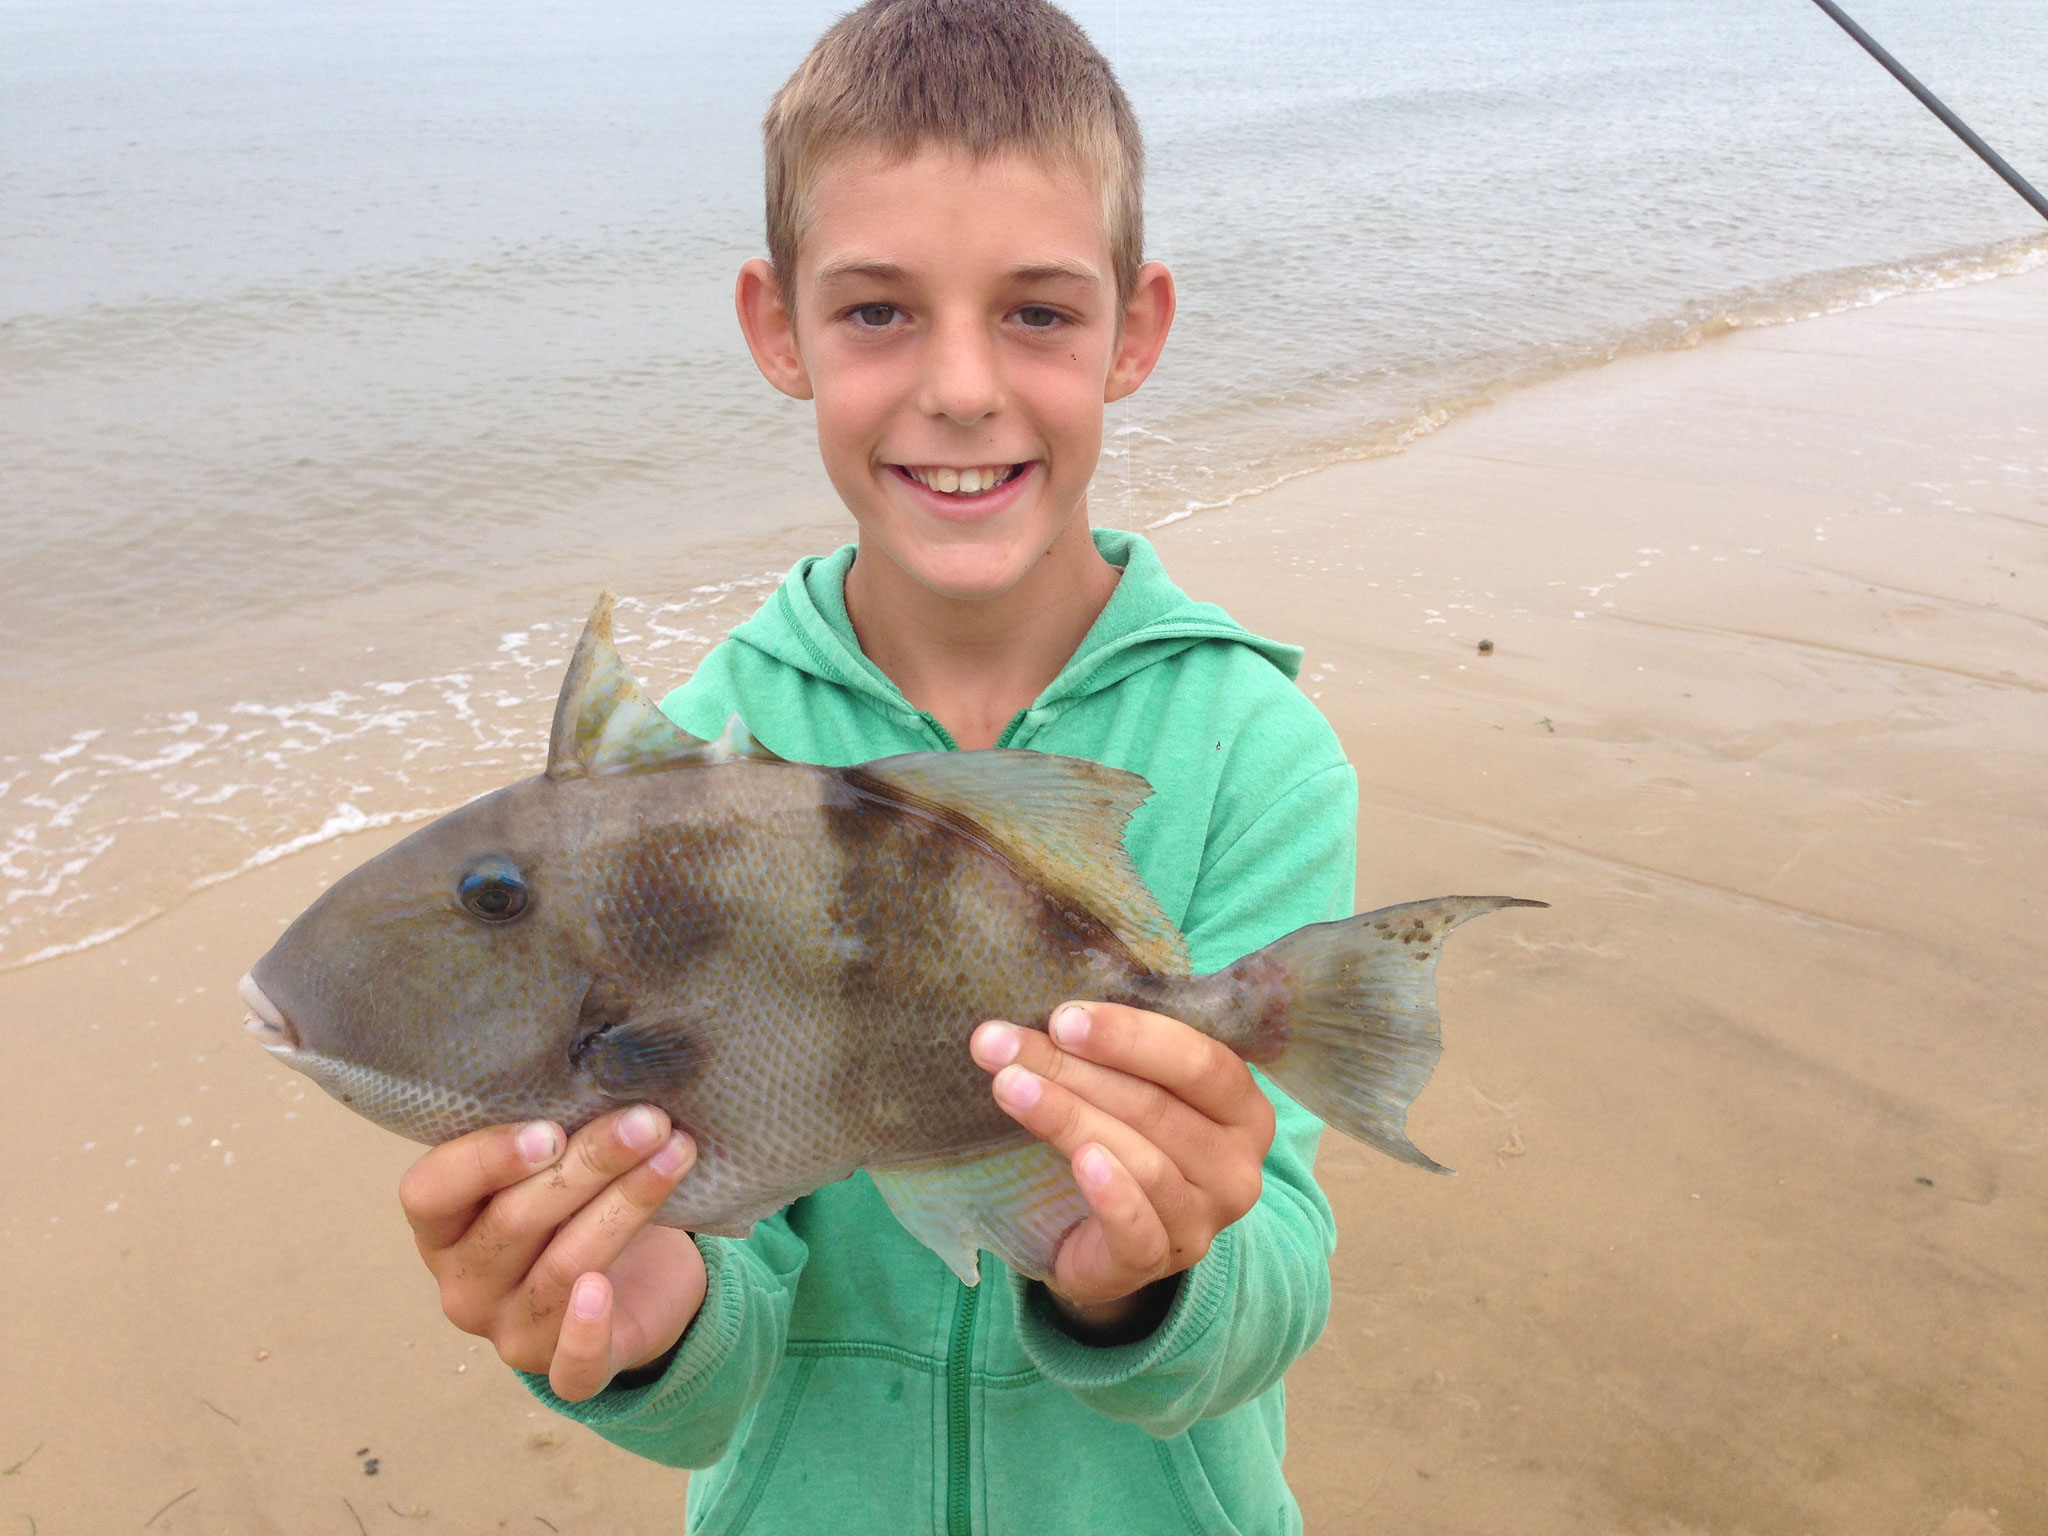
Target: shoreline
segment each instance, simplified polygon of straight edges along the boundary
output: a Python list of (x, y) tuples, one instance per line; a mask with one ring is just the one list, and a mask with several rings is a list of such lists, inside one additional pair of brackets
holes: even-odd
[[(1411, 1117), (1417, 1143), (1464, 1174), (1432, 1181), (1331, 1137), (1318, 1167), (1341, 1221), (1330, 1330), (1290, 1376), (1290, 1475), (1313, 1530), (1771, 1532), (1817, 1530), (1967, 1536), (2048, 1526), (2048, 1387), (2026, 1363), (2048, 1357), (2048, 1055), (2041, 1033), (2043, 819), (2048, 439), (2024, 388), (2048, 350), (2048, 271), (2039, 270), (1581, 369), (1463, 413), (1403, 452), (1335, 466), (1152, 535), (1180, 585), (1309, 650), (1302, 677), (1361, 773), (1361, 907), (1453, 889), (1503, 889), (1554, 903), (1515, 928), (1462, 934), (1443, 965), (1446, 1057)], [(396, 1211), (395, 1180), (414, 1152), (295, 1081), (242, 1040), (233, 978), (331, 877), (403, 833), (394, 827), (313, 846), (211, 887), (97, 948), (0, 972), (7, 1144), (15, 1168), (0, 1273), (27, 1313), (10, 1333), (15, 1387), (0, 1410), (0, 1514), (53, 1529), (134, 1526), (188, 1487), (158, 1531), (393, 1530), (670, 1528), (682, 1482), (539, 1410), (489, 1354), (443, 1322)]]
[(1365, 440), (1284, 472), (1275, 478), (1137, 525), (1146, 533), (1251, 501), (1311, 476), (1401, 453), (1475, 410), (1508, 401), (1521, 392), (1636, 359), (1693, 350), (1744, 333), (1823, 320), (1900, 300), (2022, 276), (2048, 267), (2048, 234), (2019, 237), (1940, 253), (1803, 274), (1765, 290), (1738, 289), (1713, 302), (1695, 301), (1686, 313), (1642, 322), (1620, 337), (1541, 366), (1510, 371), (1466, 395), (1435, 399), (1407, 419), (1380, 421)]
[[(75, 822), (63, 807), (4, 852), (26, 870), (13, 890), (45, 882), (42, 899), (96, 912), (90, 926), (54, 915), (24, 939), (0, 920), (0, 974), (105, 941), (339, 823), (429, 818), (512, 776), (543, 732), (561, 657), (507, 656), (507, 638), (552, 635), (565, 654), (591, 590), (602, 581), (644, 589), (621, 603), (652, 629), (621, 640), (629, 663), (677, 679), (798, 555), (852, 536), (844, 525), (800, 520), (769, 533), (694, 543), (627, 574), (619, 555), (591, 563), (566, 586), (561, 575), (507, 577), (504, 591), (479, 597), (470, 585), (440, 578), (386, 600), (355, 673), (335, 668), (334, 611), (271, 615), (263, 621), (265, 668), (207, 696), (189, 691), (189, 680), (223, 661), (217, 642), (181, 641), (58, 688), (21, 683), (17, 714), (47, 728), (0, 786), (65, 807), (81, 747), (124, 766), (87, 792), (104, 800)], [(1259, 502), (1330, 472), (1404, 453), (1479, 409), (1638, 358), (1690, 351), (1733, 337), (2034, 273), (2048, 266), (2048, 236), (2026, 236), (1932, 255), (1815, 273), (1643, 324), (1619, 339), (1539, 366), (1517, 365), (1469, 394), (1439, 397), (1412, 417), (1378, 423), (1347, 448), (1301, 449), (1274, 478), (1163, 514), (1116, 507), (1105, 521), (1152, 534), (1221, 513), (1254, 515)], [(424, 805), (407, 767), (424, 748), (440, 792)], [(148, 893), (97, 920), (109, 885)], [(414, 700), (439, 694), (422, 719), (426, 740), (413, 739)], [(495, 697), (488, 722), (474, 719), (471, 690)], [(550, 614), (505, 632), (505, 614)], [(195, 818), (192, 809), (218, 799), (221, 809)]]

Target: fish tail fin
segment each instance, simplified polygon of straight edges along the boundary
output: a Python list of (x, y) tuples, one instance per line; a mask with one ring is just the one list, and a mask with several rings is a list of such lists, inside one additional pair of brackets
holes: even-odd
[(1282, 968), (1288, 1002), (1268, 1018), (1249, 1054), (1283, 1090), (1329, 1125), (1404, 1162), (1429, 1171), (1449, 1173), (1410, 1142), (1405, 1129), (1407, 1110), (1428, 1080), (1441, 1054), (1434, 967), (1444, 935), (1468, 919), (1506, 907), (1542, 907), (1548, 904), (1516, 897), (1445, 897), (1404, 904), (1297, 930), (1259, 952)]

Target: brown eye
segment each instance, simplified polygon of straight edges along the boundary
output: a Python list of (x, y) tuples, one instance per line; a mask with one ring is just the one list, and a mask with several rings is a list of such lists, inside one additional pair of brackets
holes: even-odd
[(465, 909), (478, 918), (488, 923), (505, 923), (517, 919), (529, 906), (530, 892), (521, 871), (508, 859), (493, 857), (481, 861), (464, 875), (458, 885), (458, 897)]

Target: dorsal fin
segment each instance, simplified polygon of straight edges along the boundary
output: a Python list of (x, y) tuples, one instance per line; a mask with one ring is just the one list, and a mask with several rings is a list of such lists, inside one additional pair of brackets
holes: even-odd
[(1123, 844), (1128, 818), (1153, 792), (1143, 777), (1089, 761), (1021, 749), (909, 753), (860, 766), (859, 772), (901, 793), (964, 814), (982, 828), (1018, 865), (1053, 892), (1093, 913), (1151, 970), (1164, 974), (1186, 974), (1189, 962), (1183, 937), (1142, 881)]
[(782, 758), (757, 740), (751, 733), (738, 713), (734, 713), (729, 718), (721, 736), (710, 745), (711, 760), (720, 762), (737, 760), (743, 758), (767, 762), (783, 762)]
[(600, 595), (570, 661), (554, 716), (546, 775), (553, 779), (644, 773), (679, 766), (715, 764), (745, 758), (779, 762), (773, 753), (756, 742), (736, 714), (718, 741), (710, 744), (680, 729), (648, 698), (628, 671), (613, 645), (611, 620), (615, 597), (607, 590)]

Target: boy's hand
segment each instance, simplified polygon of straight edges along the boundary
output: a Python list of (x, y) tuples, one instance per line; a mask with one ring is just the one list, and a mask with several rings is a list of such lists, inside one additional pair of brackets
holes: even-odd
[(1262, 1191), (1262, 1163), (1274, 1135), (1274, 1110), (1242, 1061), (1227, 1048), (1179, 1021), (1148, 1011), (1108, 1003), (1071, 1003), (1053, 1012), (1049, 1035), (996, 1021), (980, 1025), (970, 1043), (976, 1062), (994, 1074), (994, 1099), (1012, 1118), (1066, 1155), (1092, 1215), (1066, 1237), (1057, 1256), (1051, 1290), (1071, 1318), (1102, 1335), (1128, 1334), (1135, 1323), (1164, 1316), (1160, 1297), (1144, 1288), (1183, 1272), (1204, 1257), (1217, 1234), (1252, 1208)]
[(489, 1339), (507, 1365), (545, 1373), (559, 1397), (579, 1402), (600, 1392), (616, 1372), (660, 1357), (679, 1339), (704, 1298), (707, 1280), (701, 1254), (688, 1233), (647, 1223), (695, 1160), (695, 1145), (652, 1106), (640, 1105), (597, 1119), (566, 1142), (560, 1127), (546, 1122), (485, 1128), (432, 1149), (401, 1180), (400, 1199), (426, 1264), (439, 1282), (443, 1311), (458, 1328)]

